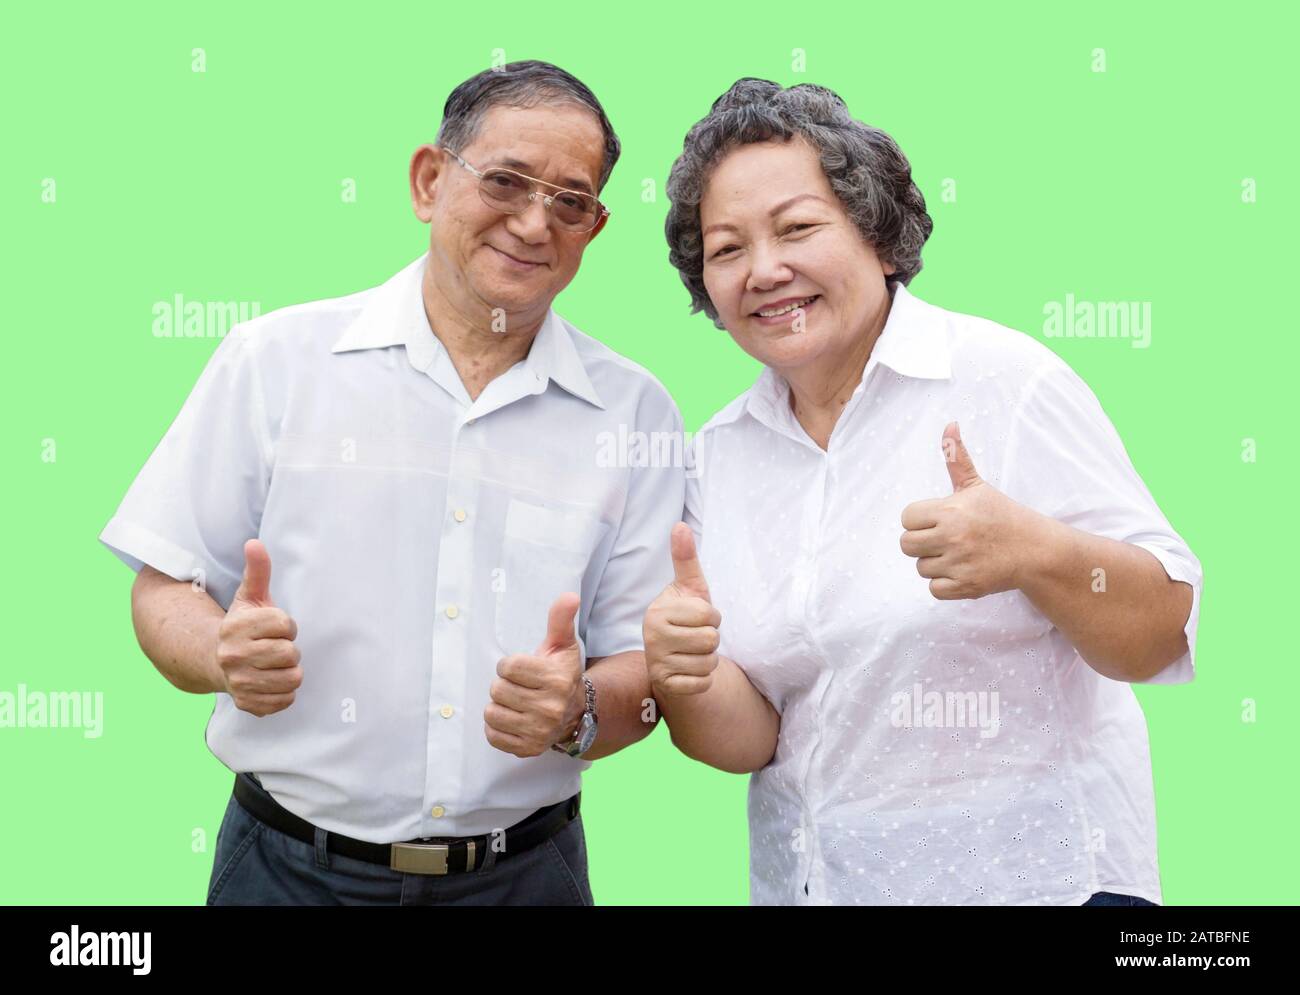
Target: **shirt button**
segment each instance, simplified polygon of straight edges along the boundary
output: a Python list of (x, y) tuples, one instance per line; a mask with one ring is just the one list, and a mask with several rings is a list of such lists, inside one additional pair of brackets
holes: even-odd
[(436, 805), (431, 810), (431, 815), (435, 818), (441, 818), (445, 813), (444, 807), (440, 805)]
[(454, 708), (449, 705), (445, 705), (440, 708), (440, 713), (443, 718), (450, 718), (454, 713)]
[(466, 424), (468, 425), (472, 425), (476, 422), (476, 418), (472, 417), (467, 419)]
[(458, 509), (454, 511), (454, 517), (457, 522), (462, 522), (466, 520), (467, 514), (463, 509)]
[(455, 619), (460, 614), (456, 605), (449, 605), (445, 610), (446, 616), (451, 619)]

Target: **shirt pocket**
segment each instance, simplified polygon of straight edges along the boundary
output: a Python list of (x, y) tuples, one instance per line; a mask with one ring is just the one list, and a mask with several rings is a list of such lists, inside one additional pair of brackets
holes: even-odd
[(501, 571), (496, 580), (495, 634), (500, 651), (505, 654), (534, 652), (545, 636), (550, 606), (560, 594), (570, 591), (583, 595), (582, 580), (607, 528), (597, 514), (579, 509), (547, 507), (519, 499), (511, 499), (507, 510), (501, 559)]

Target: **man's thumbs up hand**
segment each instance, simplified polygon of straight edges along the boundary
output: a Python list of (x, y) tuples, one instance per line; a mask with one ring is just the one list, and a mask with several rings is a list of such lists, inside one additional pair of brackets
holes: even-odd
[(490, 700), (484, 711), (485, 736), (493, 747), (520, 757), (538, 756), (554, 744), (572, 736), (586, 708), (585, 686), (582, 682), (583, 664), (575, 626), (580, 603), (579, 594), (570, 592), (559, 595), (549, 610), (546, 633), (535, 654), (515, 654), (502, 658), (497, 665), (497, 677), (489, 687)]
[(289, 615), (273, 604), (270, 594), (271, 560), (261, 540), (249, 539), (244, 546), (245, 566), (243, 578), (219, 627), (215, 653), (215, 662), (225, 686), (239, 708), (260, 717), (282, 710), (292, 704), (303, 675), (300, 665), (301, 654), (293, 642), (297, 634), (297, 625)]
[(957, 422), (946, 425), (940, 442), (953, 492), (950, 496), (913, 502), (904, 509), (900, 520), (905, 530), (899, 542), (904, 554), (917, 558), (917, 573), (930, 579), (929, 588), (934, 597), (941, 600), (971, 599), (1020, 587), (1038, 543), (1035, 532), (1041, 529), (1044, 517), (1009, 498), (980, 477), (962, 439)]
[(549, 610), (547, 632), (541, 645), (538, 649), (537, 655), (549, 657), (577, 650), (578, 644), (575, 627), (576, 615), (580, 606), (579, 595), (572, 593), (566, 593), (559, 596)]
[(648, 608), (643, 624), (646, 664), (655, 693), (673, 696), (701, 694), (711, 687), (713, 673), (718, 663), (717, 653), (721, 615), (711, 602), (708, 587), (696, 552), (693, 535), (686, 523), (677, 523), (669, 535), (675, 578)]
[(233, 601), (247, 606), (260, 607), (274, 606), (270, 594), (271, 561), (265, 546), (260, 540), (250, 539), (244, 545), (245, 567), (241, 583), (235, 593)]

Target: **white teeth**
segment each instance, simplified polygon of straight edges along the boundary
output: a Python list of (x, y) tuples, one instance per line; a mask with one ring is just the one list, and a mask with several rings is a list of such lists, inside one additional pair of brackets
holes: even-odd
[(812, 301), (816, 295), (803, 300), (794, 302), (789, 305), (779, 309), (759, 311), (758, 314), (765, 317), (772, 317), (787, 313), (793, 310), (804, 306)]

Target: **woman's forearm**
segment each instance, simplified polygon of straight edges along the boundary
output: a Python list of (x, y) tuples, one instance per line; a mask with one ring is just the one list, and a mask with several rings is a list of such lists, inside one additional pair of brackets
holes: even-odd
[(672, 695), (656, 687), (655, 696), (674, 743), (686, 755), (716, 768), (734, 773), (750, 773), (766, 765), (775, 753), (781, 718), (768, 701), (753, 685), (740, 667), (728, 658), (720, 656), (708, 690), (698, 694)]
[(1121, 681), (1147, 680), (1188, 651), (1184, 630), (1194, 598), (1190, 584), (1170, 579), (1161, 563), (1148, 551), (1135, 545), (1083, 532), (1043, 515), (1040, 530), (1041, 541), (1030, 545), (1018, 589), (1068, 638), (1088, 664), (1101, 675)]

